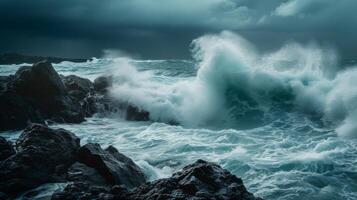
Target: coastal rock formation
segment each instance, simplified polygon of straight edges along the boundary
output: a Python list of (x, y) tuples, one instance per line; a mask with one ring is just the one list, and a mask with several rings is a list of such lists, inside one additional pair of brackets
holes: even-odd
[(36, 123), (44, 123), (46, 120), (61, 123), (79, 123), (84, 121), (85, 117), (89, 117), (98, 112), (121, 112), (125, 114), (126, 119), (131, 120), (143, 121), (149, 120), (149, 113), (133, 105), (116, 100), (110, 97), (108, 93), (108, 87), (112, 87), (112, 77), (98, 77), (93, 83), (88, 79), (82, 78), (74, 75), (64, 76), (60, 76), (49, 62), (43, 61), (30, 66), (21, 66), (14, 75), (6, 76), (0, 76), (0, 112), (0, 130), (19, 129), (25, 128), (29, 122)]
[(55, 192), (52, 196), (51, 200), (81, 200), (85, 199), (92, 200), (131, 200), (129, 194), (128, 190), (124, 187), (116, 185), (111, 187), (98, 186), (94, 186), (88, 183), (82, 182), (76, 182), (66, 186), (64, 190), (59, 192)]
[(42, 123), (47, 119), (60, 122), (78, 123), (84, 121), (84, 116), (79, 102), (72, 100), (68, 94), (67, 90), (60, 77), (49, 62), (41, 62), (33, 65), (20, 67), (18, 71), (13, 75), (1, 78), (0, 103), (0, 122), (1, 120), (0, 130), (16, 129), (25, 128), (28, 122), (35, 122)]
[(70, 75), (66, 76), (61, 76), (63, 82), (70, 96), (74, 99), (80, 101), (84, 99), (89, 93), (93, 92), (94, 89), (93, 84), (89, 79), (82, 78), (75, 75)]
[(97, 170), (100, 175), (105, 178), (106, 182), (112, 185), (116, 184), (120, 185), (124, 185), (129, 188), (136, 187), (146, 182), (145, 177), (138, 166), (129, 158), (122, 154), (117, 151), (114, 147), (110, 146), (105, 150), (102, 149), (99, 144), (94, 144), (90, 143), (83, 146), (79, 149), (77, 157), (78, 161), (84, 164)]
[(25, 129), (16, 142), (16, 153), (11, 149), (12, 145), (0, 137), (0, 148), (6, 149), (10, 152), (4, 160), (0, 162), (0, 199), (6, 199), (15, 197), (26, 190), (34, 188), (46, 183), (72, 182), (61, 191), (55, 192), (52, 196), (52, 200), (65, 200), (94, 199), (113, 200), (120, 199), (141, 200), (174, 199), (180, 200), (189, 199), (203, 200), (207, 199), (232, 200), (262, 200), (247, 191), (241, 179), (233, 175), (216, 164), (200, 160), (185, 167), (181, 171), (174, 173), (171, 177), (151, 182), (146, 182), (144, 174), (136, 164), (130, 159), (111, 146), (104, 150), (97, 144), (90, 143), (80, 147), (79, 140), (74, 134), (62, 129), (53, 129), (37, 124), (32, 124)]
[(260, 198), (254, 197), (254, 195), (246, 190), (241, 179), (233, 175), (226, 170), (222, 169), (219, 165), (201, 160), (185, 167), (180, 171), (172, 175), (170, 178), (162, 179), (149, 183), (143, 185), (130, 191), (123, 187), (119, 186), (106, 187), (102, 186), (92, 186), (87, 183), (76, 183), (68, 185), (62, 192), (57, 192), (52, 196), (52, 200), (62, 200), (97, 199), (116, 200), (114, 199), (131, 200), (157, 200), (162, 199), (183, 200), (187, 199), (204, 200), (210, 199), (213, 200), (263, 200)]
[(174, 174), (170, 178), (162, 179), (144, 185), (132, 191), (131, 199), (136, 199), (210, 199), (231, 200), (235, 199), (242, 200), (256, 200), (261, 198), (256, 198), (250, 193), (246, 189), (241, 179), (233, 175), (228, 171), (221, 168), (219, 165), (201, 160), (196, 161), (196, 162), (185, 167), (180, 171)]
[(32, 124), (23, 131), (16, 143), (17, 152), (0, 163), (0, 191), (12, 195), (28, 189), (34, 188), (46, 182), (57, 181), (62, 179), (60, 175), (64, 174), (66, 170), (75, 160), (76, 153), (80, 146), (79, 143), (80, 139), (78, 138), (72, 133), (62, 129), (51, 129), (45, 126), (37, 124)]

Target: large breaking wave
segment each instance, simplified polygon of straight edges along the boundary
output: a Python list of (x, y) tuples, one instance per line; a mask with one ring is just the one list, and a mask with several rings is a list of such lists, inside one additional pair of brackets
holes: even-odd
[(216, 35), (207, 35), (193, 41), (193, 55), (197, 63), (197, 75), (193, 77), (182, 77), (172, 82), (149, 71), (138, 71), (129, 59), (121, 59), (116, 72), (114, 72), (116, 83), (111, 92), (114, 97), (124, 101), (130, 102), (150, 112), (151, 119), (156, 121), (177, 122), (188, 127), (205, 126), (222, 126), (240, 128), (255, 126), (274, 119), (282, 112), (300, 112), (318, 119), (332, 126), (340, 136), (357, 137), (357, 80), (357, 68), (352, 67), (338, 71), (336, 54), (332, 51), (323, 49), (314, 44), (303, 45), (296, 43), (287, 44), (277, 51), (268, 53), (261, 53), (249, 42), (238, 35), (226, 31)]

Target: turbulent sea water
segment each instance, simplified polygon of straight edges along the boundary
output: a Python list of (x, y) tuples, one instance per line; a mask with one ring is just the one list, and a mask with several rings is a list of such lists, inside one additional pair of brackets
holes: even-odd
[[(151, 122), (134, 122), (124, 121), (122, 113), (110, 113), (97, 115), (80, 124), (56, 124), (51, 126), (64, 128), (73, 132), (81, 138), (81, 143), (96, 142), (104, 146), (112, 145), (133, 159), (144, 171), (150, 180), (167, 177), (184, 166), (199, 159), (216, 162), (236, 175), (242, 178), (249, 191), (268, 200), (328, 199), (333, 200), (357, 199), (357, 69), (353, 62), (343, 67), (339, 65), (333, 51), (323, 50), (315, 45), (288, 44), (276, 51), (268, 53), (261, 53), (251, 44), (239, 36), (227, 32), (217, 35), (205, 36), (195, 40), (193, 50), (194, 60), (136, 60), (125, 58), (108, 58), (94, 59), (85, 63), (62, 62), (53, 66), (59, 73), (64, 75), (75, 74), (92, 80), (100, 75), (114, 75), (115, 83), (110, 92), (113, 97), (136, 105), (150, 112)], [(2, 65), (0, 69), (0, 76), (14, 73), (20, 65)], [(20, 132), (7, 131), (0, 134), (12, 140), (16, 139)]]

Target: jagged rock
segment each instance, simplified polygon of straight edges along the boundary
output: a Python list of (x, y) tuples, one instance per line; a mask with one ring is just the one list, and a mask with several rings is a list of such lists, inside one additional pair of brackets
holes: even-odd
[(247, 191), (241, 179), (233, 175), (228, 171), (221, 168), (219, 165), (201, 160), (198, 161), (185, 167), (180, 171), (172, 175), (172, 177), (166, 179), (162, 179), (154, 182), (143, 185), (132, 192), (131, 199), (198, 199), (196, 200), (203, 199), (235, 200), (233, 199), (242, 200), (260, 200)]
[(59, 96), (66, 94), (66, 88), (57, 72), (54, 69), (50, 63), (45, 61), (34, 64), (33, 66), (21, 66), (15, 74), (15, 78), (13, 82), (12, 81), (12, 86), (16, 92), (22, 95), (30, 97), (34, 97), (38, 98), (39, 97), (43, 98), (50, 97), (58, 95)]
[(0, 136), (0, 161), (4, 160), (13, 155), (16, 153), (13, 147), (11, 142), (8, 141), (4, 138)]
[(113, 77), (111, 76), (99, 76), (101, 77), (97, 77), (94, 81), (94, 89), (98, 92), (106, 92), (107, 88), (111, 87), (113, 83)]
[(94, 90), (93, 83), (88, 79), (82, 78), (74, 75), (70, 75), (68, 76), (61, 76), (64, 84), (65, 85), (70, 96), (74, 97), (77, 100), (83, 100), (87, 95), (88, 94)]
[(144, 110), (142, 110), (137, 107), (130, 105), (128, 105), (126, 111), (126, 119), (130, 121), (148, 121), (150, 113)]
[(15, 75), (11, 75), (6, 78), (2, 77), (0, 81), (0, 110), (2, 111), (0, 114), (0, 122), (1, 120), (0, 130), (17, 129), (23, 128), (27, 126), (28, 122), (33, 122), (42, 123), (48, 119), (59, 122), (63, 122), (78, 123), (84, 121), (84, 113), (79, 102), (72, 99), (69, 96), (66, 87), (57, 73), (49, 62), (40, 62), (30, 66), (24, 66), (19, 68)]
[(105, 179), (100, 175), (96, 169), (87, 166), (87, 165), (77, 162), (76, 162), (68, 169), (67, 176), (67, 180), (73, 182), (84, 182), (89, 183), (92, 185), (107, 185), (107, 183)]
[(125, 187), (117, 186), (109, 187), (93, 186), (87, 183), (80, 182), (76, 182), (67, 186), (63, 191), (59, 192), (55, 192), (52, 196), (51, 200), (82, 200), (86, 199), (91, 200), (130, 200), (130, 197), (128, 195), (128, 191)]
[(72, 133), (62, 129), (51, 129), (45, 126), (37, 124), (32, 124), (23, 131), (16, 143), (17, 153), (0, 163), (0, 191), (12, 195), (28, 189), (34, 188), (44, 183), (60, 179), (60, 175), (65, 173), (66, 169), (74, 162), (76, 153), (79, 148), (79, 139)]
[(83, 111), (86, 117), (90, 117), (94, 114), (98, 112), (98, 97), (95, 95), (88, 94), (83, 100), (82, 99), (81, 106)]
[(104, 178), (108, 184), (115, 184), (124, 185), (129, 188), (132, 188), (140, 185), (145, 182), (145, 177), (138, 166), (129, 158), (118, 152), (115, 148), (111, 146), (104, 150), (98, 144), (94, 144), (90, 143), (83, 146), (79, 149), (77, 157), (78, 161), (88, 166), (96, 169)]
[(68, 186), (61, 192), (57, 192), (52, 196), (52, 200), (69, 199), (73, 200), (86, 199), (99, 199), (114, 200), (118, 199), (143, 200), (159, 200), (163, 199), (178, 200), (187, 200), (185, 199), (197, 200), (262, 200), (247, 191), (241, 179), (233, 175), (226, 170), (222, 169), (219, 165), (201, 160), (185, 167), (180, 171), (174, 174), (170, 178), (162, 179), (149, 183), (147, 183), (131, 191), (129, 191), (124, 188), (118, 186), (108, 187), (92, 187), (88, 184), (82, 183), (75, 183)]

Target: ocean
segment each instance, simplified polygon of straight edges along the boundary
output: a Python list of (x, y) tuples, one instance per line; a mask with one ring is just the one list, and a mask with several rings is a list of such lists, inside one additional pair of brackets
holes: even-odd
[[(219, 35), (201, 37), (193, 42), (193, 60), (143, 60), (120, 57), (95, 58), (84, 63), (63, 62), (53, 65), (57, 72), (64, 75), (73, 74), (93, 80), (100, 75), (113, 75), (114, 84), (110, 91), (111, 96), (130, 103), (150, 112), (150, 121), (146, 122), (125, 121), (123, 113), (99, 113), (80, 124), (54, 124), (50, 127), (61, 127), (73, 132), (81, 138), (81, 143), (96, 142), (105, 147), (112, 145), (135, 161), (143, 170), (150, 180), (167, 177), (184, 166), (199, 159), (216, 162), (242, 179), (248, 190), (258, 196), (268, 200), (322, 200), (357, 199), (357, 69), (351, 61), (342, 67), (334, 52), (322, 49), (313, 44), (304, 45), (295, 43), (288, 44), (275, 51), (263, 53), (243, 38), (228, 32)], [(1, 65), (0, 75), (7, 75), (15, 73), (19, 65)], [(14, 141), (19, 135), (21, 131), (6, 131), (0, 135)]]

